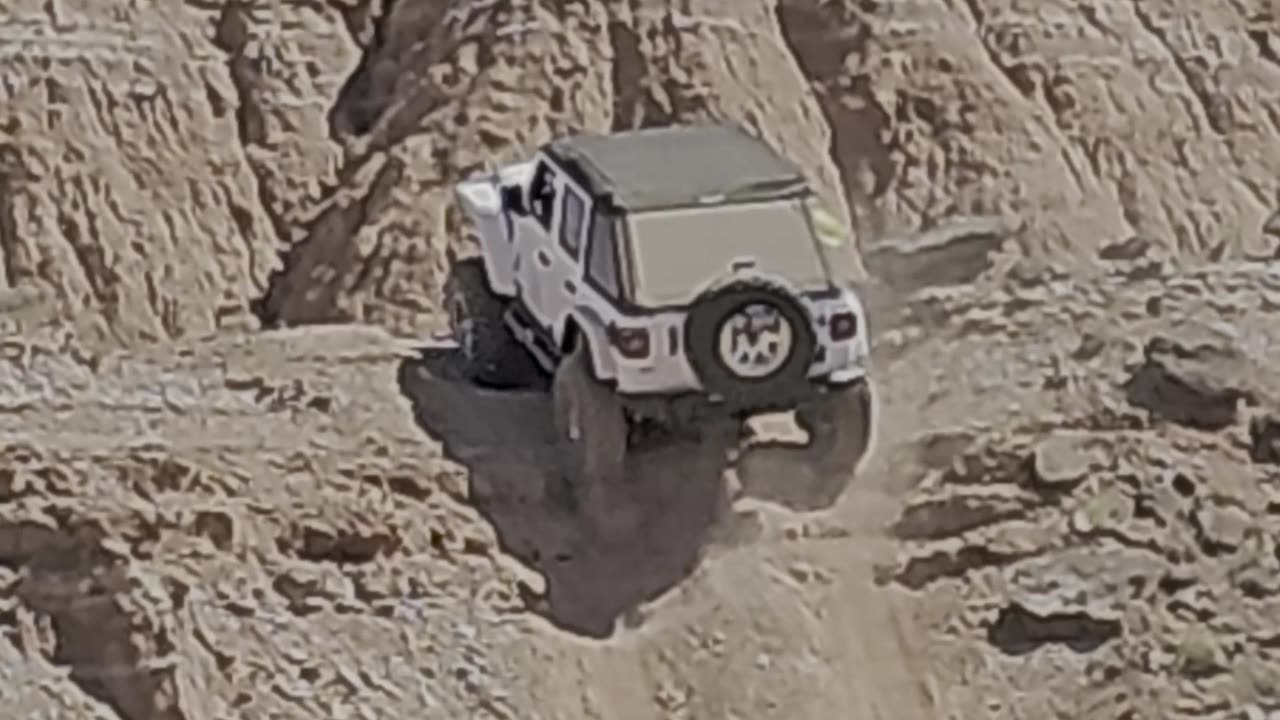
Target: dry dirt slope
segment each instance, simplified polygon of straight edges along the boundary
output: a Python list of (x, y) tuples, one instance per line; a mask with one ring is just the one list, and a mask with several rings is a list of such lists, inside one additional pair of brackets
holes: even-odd
[[(69, 353), (56, 336), (5, 343), (0, 545), (5, 707), (69, 717), (145, 718), (390, 716), (544, 718), (1206, 717), (1251, 718), (1280, 706), (1276, 686), (1278, 442), (1275, 369), (1263, 361), (1276, 350), (1280, 276), (1258, 265), (1177, 274), (1139, 265), (1097, 277), (926, 294), (877, 346), (881, 361), (899, 368), (882, 386), (886, 433), (861, 490), (828, 514), (803, 518), (770, 506), (737, 509), (709, 528), (718, 503), (705, 477), (716, 457), (679, 447), (651, 460), (648, 532), (613, 548), (585, 544), (561, 509), (541, 497), (540, 475), (555, 466), (533, 429), (546, 425), (544, 397), (476, 392), (425, 376), (415, 353), (377, 331), (347, 327), (276, 332), (125, 352)], [(961, 389), (932, 363), (945, 347), (975, 383)], [(895, 516), (896, 560), (875, 536), (880, 519)], [(612, 619), (622, 623), (606, 643), (574, 638), (603, 634)]]
[[(878, 581), (929, 597), (934, 679), (953, 717), (1269, 718), (1279, 710), (1276, 571), (1280, 566), (1276, 409), (1280, 379), (1274, 361), (1280, 305), (1280, 277), (1273, 268), (1224, 266), (1171, 276), (1144, 262), (1126, 263), (1099, 280), (1060, 278), (933, 300), (934, 309), (918, 314), (926, 328), (943, 314), (960, 322), (899, 355), (899, 370), (908, 377), (931, 378), (903, 411), (916, 418), (924, 469), (892, 531), (901, 542), (897, 561), (880, 569)], [(944, 374), (926, 363), (943, 348), (959, 361)], [(976, 379), (962, 392), (952, 389), (954, 373)]]
[[(242, 325), (250, 307), (272, 324), (357, 319), (417, 333), (435, 325), (443, 246), (462, 237), (457, 216), (448, 211), (450, 182), (570, 129), (605, 130), (708, 117), (736, 119), (758, 130), (810, 169), (836, 207), (848, 207), (867, 244), (962, 218), (987, 220), (1025, 254), (1079, 257), (1099, 244), (1140, 234), (1189, 259), (1275, 253), (1261, 225), (1280, 203), (1276, 147), (1280, 118), (1280, 25), (1268, 4), (1219, 2), (1182, 7), (1170, 0), (1124, 2), (1093, 11), (1073, 4), (979, 0), (901, 3), (801, 0), (661, 0), (564, 3), (536, 0), (385, 2), (107, 2), (14, 0), (0, 9), (6, 72), (0, 91), (0, 262), (14, 304), (84, 314), (123, 339), (175, 337)], [(886, 251), (867, 260), (884, 267), (894, 256)]]
[[(1124, 348), (1160, 333), (1191, 344), (1186, 314), (1238, 328), (1233, 344), (1258, 367), (1269, 357), (1275, 286), (1259, 265), (1189, 275), (1151, 268), (1148, 279), (1051, 280), (1039, 267), (1095, 259), (1098, 246), (1137, 235), (1178, 264), (1275, 254), (1261, 224), (1277, 204), (1277, 20), (1264, 5), (1117, 3), (1104, 13), (1051, 4), (740, 2), (127, 3), (17, 0), (0, 9), (0, 257), (5, 357), (3, 601), (4, 707), (126, 717), (331, 717), (363, 707), (369, 717), (924, 717), (930, 708), (955, 717), (1242, 715), (1244, 706), (1272, 707), (1274, 593), (1265, 582), (1276, 533), (1260, 512), (1274, 477), (1229, 407), (1237, 397), (1269, 402), (1239, 360), (1208, 371), (1217, 420), (1207, 432), (1150, 423), (1123, 398)], [(888, 421), (875, 474), (831, 516), (801, 520), (769, 508), (735, 522), (711, 483), (677, 484), (673, 470), (714, 477), (716, 457), (676, 447), (654, 461), (656, 520), (689, 519), (659, 545), (588, 549), (538, 493), (539, 438), (517, 433), (495, 444), (496, 418), (540, 417), (542, 398), (476, 396), (421, 374), (390, 337), (350, 327), (235, 336), (256, 326), (356, 319), (416, 338), (433, 328), (444, 246), (465, 233), (448, 206), (448, 183), (565, 130), (630, 127), (698, 117), (734, 118), (753, 126), (804, 164), (860, 230), (866, 267), (884, 280), (915, 285), (943, 266), (974, 276), (1001, 242), (1014, 262), (1012, 284), (929, 300), (880, 341)], [(895, 513), (918, 457), (937, 464), (899, 527), (911, 557), (880, 571), (887, 590), (869, 588), (877, 522)], [(1067, 479), (1047, 494), (1018, 469), (1046, 434)], [(934, 226), (943, 248), (900, 257), (907, 231)], [(1107, 470), (1072, 480), (1082, 441)], [(1082, 628), (1104, 643), (1063, 650), (1050, 641)], [(603, 633), (617, 618), (635, 627), (603, 646), (573, 639)], [(1088, 559), (1117, 544), (1133, 552), (1094, 570)], [(1168, 577), (1146, 577), (1161, 565), (1142, 553), (1174, 555)], [(72, 320), (73, 340), (39, 325)], [(975, 365), (932, 365), (944, 350)], [(901, 442), (941, 427), (923, 449)], [(1030, 660), (1000, 653), (1036, 645)], [(1092, 428), (1085, 440), (1053, 430)], [(451, 408), (491, 409), (470, 419)]]

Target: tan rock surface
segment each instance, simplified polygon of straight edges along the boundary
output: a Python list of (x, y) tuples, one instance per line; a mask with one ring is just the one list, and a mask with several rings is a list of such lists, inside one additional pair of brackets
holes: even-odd
[[(1280, 205), (1280, 24), (1265, 5), (1129, 2), (1094, 11), (1063, 3), (588, 0), (236, 2), (15, 1), (0, 7), (0, 685), (0, 718), (428, 717), (433, 718), (754, 718), (1265, 717), (1278, 711), (1276, 453), (1280, 279), (1264, 264), (1227, 261), (1276, 255), (1277, 237), (1264, 231)], [(468, 242), (449, 185), (570, 130), (607, 130), (702, 118), (732, 118), (753, 127), (801, 163), (857, 230), (862, 251), (845, 270), (891, 286), (873, 299), (882, 427), (859, 488), (826, 513), (792, 512), (782, 483), (811, 471), (784, 450), (734, 450), (732, 433), (638, 457), (638, 535), (613, 546), (590, 542), (553, 492), (558, 471), (543, 393), (488, 393), (450, 381), (437, 351), (418, 358), (416, 345), (442, 323), (437, 310), (447, 248)]]
[[(914, 350), (927, 358), (927, 345), (978, 359), (970, 371), (995, 381), (984, 394), (940, 392), (925, 414), (951, 435), (950, 422), (969, 429), (960, 449), (926, 473), (893, 528), (902, 545), (897, 562), (880, 571), (881, 580), (950, 604), (936, 609), (932, 669), (946, 708), (984, 708), (998, 717), (1266, 717), (1280, 700), (1271, 678), (1279, 667), (1271, 630), (1279, 618), (1273, 579), (1278, 566), (1274, 468), (1250, 459), (1249, 419), (1276, 406), (1269, 396), (1280, 384), (1275, 365), (1263, 362), (1280, 344), (1273, 318), (1280, 275), (1262, 266), (1221, 268), (1139, 280), (1124, 271), (1100, 280), (1063, 280), (1050, 286), (975, 293), (974, 303), (945, 303), (956, 323)], [(1159, 388), (1136, 389), (1148, 379), (1155, 347), (1187, 361), (1161, 376)], [(989, 330), (965, 330), (965, 320), (981, 318)], [(1009, 410), (1007, 414), (975, 412), (975, 406)]]
[(824, 105), (836, 139), (836, 158), (852, 194), (861, 194), (891, 235), (967, 215), (1011, 216), (1029, 227), (1021, 249), (1031, 255), (1074, 256), (1135, 234), (1152, 239), (1183, 258), (1238, 257), (1244, 252), (1274, 252), (1274, 240), (1264, 241), (1261, 227), (1280, 201), (1276, 153), (1261, 151), (1280, 134), (1280, 65), (1277, 61), (1280, 25), (1275, 6), (1230, 3), (1184, 6), (1172, 0), (1123, 2), (1088, 7), (1077, 3), (944, 0), (906, 3), (782, 0), (783, 18), (792, 17), (792, 45), (811, 79), (828, 89)]
[(185, 6), (170, 4), (38, 2), (19, 0), (0, 7), (0, 51), (5, 69), (0, 86), (0, 267), (6, 288), (35, 292), (53, 314), (90, 318), (109, 336), (127, 342), (164, 339), (208, 333), (248, 313), (247, 301), (263, 288), (279, 249), (236, 129), (233, 95), (221, 54), (190, 21)]

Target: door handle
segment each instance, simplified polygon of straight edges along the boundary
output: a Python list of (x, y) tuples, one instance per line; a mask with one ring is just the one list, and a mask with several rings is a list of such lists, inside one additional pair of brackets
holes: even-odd
[(571, 280), (566, 280), (563, 282), (563, 286), (566, 292), (570, 294), (575, 294), (577, 290), (577, 284)]
[(549, 267), (551, 264), (551, 256), (542, 250), (538, 250), (535, 254), (537, 262), (544, 267)]

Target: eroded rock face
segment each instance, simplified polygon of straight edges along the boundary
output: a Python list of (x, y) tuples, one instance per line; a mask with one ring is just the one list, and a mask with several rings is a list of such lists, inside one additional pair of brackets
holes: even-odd
[[(860, 4), (792, 0), (552, 3), (537, 1), (388, 3), (372, 0), (306, 5), (229, 0), (156, 11), (118, 4), (18, 3), (4, 17), (25, 50), (7, 77), (0, 225), (7, 284), (38, 295), (29, 318), (86, 311), (120, 340), (176, 336), (242, 324), (248, 306), (270, 325), (362, 320), (414, 335), (436, 327), (444, 247), (468, 242), (449, 189), (460, 177), (524, 154), (556, 134), (710, 119), (741, 121), (799, 161), (865, 246), (880, 245), (873, 271), (902, 290), (968, 280), (993, 268), (988, 257), (995, 249), (1068, 262), (1135, 235), (1149, 238), (1174, 257), (1211, 258), (1275, 252), (1264, 231), (1277, 199), (1275, 157), (1252, 149), (1276, 146), (1274, 19), (1217, 7), (1183, 18), (1170, 7), (1120, 6), (1096, 13), (1054, 6)], [(840, 271), (853, 279), (865, 277), (862, 259), (853, 247)], [(954, 234), (955, 222), (989, 224), (998, 231)], [(919, 248), (922, 229), (951, 239)], [(1132, 117), (1156, 118), (1135, 128)]]
[[(941, 706), (963, 717), (1208, 717), (1276, 708), (1277, 536), (1275, 397), (1280, 275), (1260, 264), (1174, 269), (1181, 262), (1275, 256), (1278, 181), (1276, 19), (1250, 7), (1123, 3), (1092, 10), (1058, 3), (597, 0), (237, 2), (16, 1), (0, 15), (0, 412), (0, 706), (98, 718), (335, 717), (369, 708), (386, 717), (656, 717), (922, 717)], [(416, 337), (436, 327), (446, 248), (469, 242), (450, 193), (457, 179), (522, 155), (556, 134), (708, 119), (742, 121), (802, 164), (863, 246), (847, 263), (893, 285), (891, 332), (881, 335), (881, 458), (848, 502), (819, 519), (764, 512), (728, 540), (700, 525), (720, 510), (721, 456), (679, 452), (649, 458), (661, 521), (661, 540), (609, 552), (585, 544), (544, 490), (553, 468), (542, 396), (496, 397), (422, 381), (411, 403), (402, 378), (406, 349), (386, 334), (347, 325), (192, 339), (265, 322), (286, 327), (353, 319)], [(889, 518), (897, 557), (868, 589), (872, 535)], [(77, 320), (74, 335), (43, 324), (57, 315)], [(626, 639), (592, 646), (564, 634), (610, 636)], [(1066, 271), (1097, 261), (1096, 276)]]
[(1277, 155), (1250, 151), (1280, 134), (1277, 105), (1276, 17), (1261, 6), (1206, 6), (1187, 11), (1171, 0), (1083, 8), (1067, 2), (1025, 3), (996, 0), (910, 3), (784, 0), (783, 10), (820, 6), (827, 23), (809, 23), (791, 45), (809, 48), (809, 72), (833, 88), (825, 103), (843, 176), (862, 180), (852, 193), (866, 198), (864, 212), (895, 233), (955, 216), (1013, 216), (1036, 226), (1025, 251), (1070, 260), (1107, 243), (1137, 234), (1151, 237), (1180, 256), (1210, 258), (1274, 252), (1274, 243), (1259, 231), (1277, 201)]
[[(351, 713), (381, 686), (396, 689), (385, 708), (443, 707), (450, 715), (465, 714), (466, 687), (502, 688), (482, 646), (504, 635), (495, 621), (518, 607), (517, 576), (501, 559), (492, 531), (465, 504), (465, 480), (415, 426), (394, 382), (398, 364), (411, 353), (381, 332), (341, 328), (174, 347), (152, 353), (81, 354), (38, 342), (6, 342), (0, 370), (4, 421), (0, 434), (0, 565), (11, 573), (0, 584), (0, 649), (21, 659), (0, 672), (10, 673), (0, 696), (15, 701), (60, 667), (70, 672), (67, 698), (87, 697), (123, 720), (215, 717), (264, 712), (295, 716)], [(436, 677), (429, 701), (412, 693), (420, 672)], [(43, 705), (30, 698), (21, 716), (38, 716)], [(367, 642), (327, 641), (349, 632)], [(430, 668), (409, 657), (430, 654)], [(464, 605), (478, 603), (468, 621)], [(342, 377), (353, 369), (363, 380)], [(299, 681), (313, 690), (297, 694)]]
[[(901, 542), (899, 560), (881, 571), (880, 580), (940, 599), (956, 598), (938, 621), (938, 671), (949, 707), (997, 706), (1010, 714), (1073, 718), (1105, 706), (1107, 717), (1133, 712), (1162, 717), (1202, 716), (1226, 709), (1273, 708), (1280, 688), (1264, 678), (1276, 664), (1273, 625), (1280, 617), (1274, 573), (1280, 569), (1274, 468), (1262, 461), (1270, 447), (1266, 415), (1252, 418), (1236, 408), (1276, 387), (1274, 370), (1264, 361), (1280, 344), (1268, 297), (1278, 283), (1274, 272), (1255, 266), (1133, 281), (1120, 267), (1109, 277), (1066, 281), (1055, 291), (1008, 290), (1015, 298), (996, 298), (981, 289), (940, 299), (954, 325), (933, 339), (954, 358), (974, 353), (989, 376), (1012, 366), (1021, 387), (992, 386), (958, 406), (953, 391), (939, 392), (924, 423), (968, 423), (973, 441), (944, 463), (935, 461), (891, 529)], [(1124, 312), (1155, 291), (1169, 305), (1161, 313)], [(961, 668), (979, 656), (987, 670), (967, 676)], [(974, 341), (975, 328), (1000, 325), (1000, 332)], [(1115, 678), (1124, 678), (1125, 699), (1108, 691)], [(947, 379), (968, 369), (951, 367)]]
[[(464, 176), (521, 157), (555, 136), (570, 132), (602, 132), (671, 123), (726, 120), (740, 122), (791, 156), (809, 172), (839, 216), (847, 215), (838, 177), (826, 152), (829, 136), (806, 81), (779, 38), (770, 4), (763, 0), (568, 4), (528, 0), (499, 3), (442, 2), (397, 4), (374, 21), (377, 29), (332, 112), (333, 129), (348, 149), (332, 201), (323, 202), (315, 223), (297, 240), (260, 307), (268, 321), (291, 324), (350, 318), (378, 322), (400, 332), (423, 332), (435, 326), (445, 247), (466, 245), (465, 227), (453, 206), (452, 184)], [(863, 271), (853, 248), (842, 271), (855, 278)]]
[(1274, 415), (1264, 415), (1252, 419), (1250, 423), (1250, 457), (1256, 462), (1270, 464), (1280, 464), (1280, 418)]
[[(23, 608), (45, 619), (56, 643), (47, 660), (70, 668), (69, 679), (91, 697), (109, 706), (119, 717), (179, 720), (184, 717), (172, 668), (146, 668), (143, 660), (160, 658), (172, 649), (165, 628), (147, 623), (145, 610), (133, 605), (139, 600), (130, 594), (126, 567), (103, 550), (100, 536), (88, 528), (58, 530), (28, 521), (0, 525), (0, 563), (25, 573), (16, 595)], [(40, 647), (21, 647), (38, 656), (42, 654)]]
[(85, 317), (111, 337), (128, 342), (207, 334), (223, 326), (243, 324), (250, 300), (263, 290), (279, 246), (236, 129), (234, 94), (221, 53), (203, 34), (200, 19), (185, 5), (113, 2), (89, 4), (19, 0), (0, 9), (4, 38), (4, 76), (0, 84), (0, 269), (5, 287), (38, 291), (47, 311), (34, 320), (56, 315)]

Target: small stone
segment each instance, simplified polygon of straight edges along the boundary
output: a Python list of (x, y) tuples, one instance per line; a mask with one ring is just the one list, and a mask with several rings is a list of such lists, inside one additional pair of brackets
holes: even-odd
[(1131, 513), (1131, 503), (1127, 496), (1119, 489), (1113, 487), (1104, 490), (1091, 498), (1075, 511), (1070, 518), (1070, 527), (1076, 533), (1087, 534), (1105, 527), (1114, 527), (1128, 520)]
[(1125, 240), (1109, 244), (1101, 248), (1098, 254), (1099, 258), (1108, 261), (1132, 261), (1144, 258), (1152, 251), (1153, 245), (1151, 241), (1138, 236), (1132, 236)]
[(813, 577), (812, 568), (803, 562), (790, 567), (788, 573), (793, 579), (802, 584), (808, 583)]
[(1240, 547), (1244, 541), (1246, 532), (1252, 523), (1248, 514), (1236, 507), (1209, 504), (1196, 511), (1197, 519), (1206, 537), (1215, 543), (1229, 550), (1234, 550)]
[(1107, 461), (1106, 445), (1104, 441), (1084, 432), (1072, 431), (1059, 431), (1053, 433), (1039, 444), (1034, 451), (1034, 476), (1038, 483), (1050, 488), (1070, 488), (1085, 479), (1091, 471), (1104, 467)]
[(1177, 665), (1181, 673), (1190, 677), (1205, 677), (1222, 671), (1221, 650), (1218, 641), (1208, 629), (1201, 626), (1193, 626), (1185, 630), (1179, 639), (1176, 650)]
[(193, 529), (196, 533), (209, 539), (215, 547), (224, 550), (230, 548), (236, 536), (236, 523), (234, 517), (228, 512), (217, 509), (207, 509), (196, 512)]

